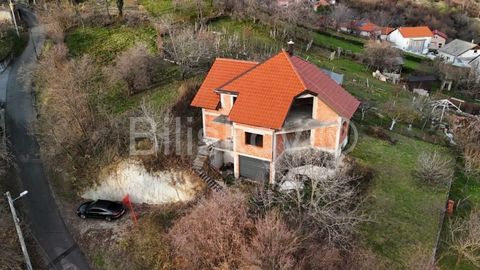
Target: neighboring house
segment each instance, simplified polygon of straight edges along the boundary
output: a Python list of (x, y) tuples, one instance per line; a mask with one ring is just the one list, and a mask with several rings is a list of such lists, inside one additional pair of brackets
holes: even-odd
[(352, 31), (353, 29), (354, 34), (364, 37), (369, 38), (375, 38), (381, 34), (381, 27), (378, 26), (367, 19), (363, 19), (358, 21), (353, 22)]
[(450, 63), (457, 66), (470, 66), (476, 59), (480, 54), (480, 46), (476, 44), (469, 42), (457, 39), (455, 39), (438, 50), (438, 56), (442, 58), (445, 62)]
[(434, 30), (433, 32), (433, 36), (430, 43), (429, 48), (430, 51), (437, 51), (445, 45), (448, 38), (448, 36), (444, 33), (438, 30)]
[(398, 28), (393, 31), (387, 36), (387, 40), (393, 43), (397, 47), (403, 50), (408, 51), (415, 53), (422, 54), (427, 54), (429, 46), (433, 37), (433, 32), (426, 26), (420, 26), (418, 27), (402, 27)]
[(389, 35), (393, 30), (394, 32), (395, 28), (387, 27), (382, 27), (380, 31), (380, 39), (383, 40), (387, 40), (388, 33)]
[(318, 67), (282, 49), (280, 53), (261, 63), (217, 58), (191, 104), (193, 106), (202, 108), (203, 128), (203, 140), (214, 149), (211, 158), (212, 165), (219, 167), (225, 164), (233, 163), (235, 177), (242, 177), (260, 180), (268, 179), (273, 182), (275, 174), (275, 161), (286, 151), (314, 147), (338, 156), (347, 142), (349, 122), (351, 117), (359, 106), (359, 102)]

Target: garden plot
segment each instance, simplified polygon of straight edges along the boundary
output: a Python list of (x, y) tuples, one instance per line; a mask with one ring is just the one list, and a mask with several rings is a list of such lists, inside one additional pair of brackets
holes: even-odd
[(197, 194), (204, 189), (204, 183), (196, 176), (190, 172), (185, 170), (170, 170), (155, 172), (148, 172), (141, 162), (134, 160), (126, 160), (105, 169), (100, 173), (98, 185), (84, 193), (82, 197), (86, 199), (103, 199), (120, 201), (127, 193), (133, 203), (159, 204), (189, 201), (195, 198)]

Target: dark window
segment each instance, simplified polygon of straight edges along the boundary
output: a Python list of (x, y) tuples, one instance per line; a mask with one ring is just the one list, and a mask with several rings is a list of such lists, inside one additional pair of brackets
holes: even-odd
[(245, 144), (250, 145), (254, 145), (259, 147), (263, 147), (263, 135), (256, 134), (247, 132), (245, 132)]
[(234, 104), (237, 98), (237, 96), (234, 96), (233, 99), (233, 104)]

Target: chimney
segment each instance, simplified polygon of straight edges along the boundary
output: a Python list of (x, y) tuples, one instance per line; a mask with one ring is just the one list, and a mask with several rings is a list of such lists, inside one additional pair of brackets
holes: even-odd
[(292, 56), (294, 52), (294, 42), (291, 40), (286, 43), (288, 44), (287, 51), (290, 56)]

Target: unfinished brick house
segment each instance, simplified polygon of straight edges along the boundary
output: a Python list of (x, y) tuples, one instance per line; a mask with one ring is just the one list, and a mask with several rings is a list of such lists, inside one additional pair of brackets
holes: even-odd
[(314, 147), (338, 156), (347, 142), (349, 122), (351, 117), (359, 106), (359, 102), (318, 67), (294, 55), (290, 48), (288, 52), (283, 50), (276, 55), (261, 63), (220, 58), (216, 59), (203, 83), (191, 104), (193, 106), (202, 108), (204, 142), (212, 147), (211, 159), (212, 165), (219, 167), (225, 164), (233, 163), (235, 177), (274, 181), (275, 162), (284, 152)]

